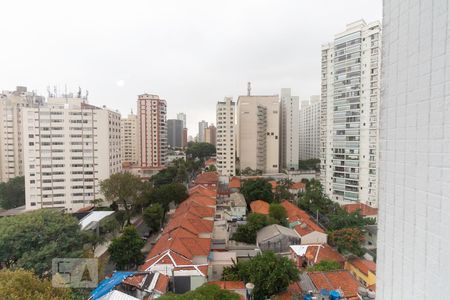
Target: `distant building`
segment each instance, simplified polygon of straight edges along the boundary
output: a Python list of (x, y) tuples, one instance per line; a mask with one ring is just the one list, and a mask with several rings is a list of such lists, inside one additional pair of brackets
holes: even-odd
[(219, 174), (223, 176), (234, 176), (236, 167), (235, 162), (236, 145), (235, 140), (235, 103), (230, 97), (226, 97), (223, 101), (218, 101), (216, 108), (216, 121), (217, 127), (216, 146), (217, 168)]
[(320, 107), (321, 105), (320, 100), (320, 96), (311, 96), (309, 101), (302, 101), (300, 110), (299, 135), (300, 136), (299, 140), (300, 144), (299, 149), (299, 160), (320, 159)]
[(100, 190), (100, 182), (121, 171), (121, 121), (120, 114), (105, 108), (100, 108), (88, 104), (86, 99), (80, 96), (75, 98), (72, 94), (49, 98), (47, 104), (32, 108), (23, 108), (23, 128), (28, 130), (24, 138), (24, 151), (25, 157), (24, 164), (26, 203), (26, 210), (44, 208), (65, 208), (70, 212), (91, 205), (93, 200), (104, 199)]
[(205, 142), (205, 130), (208, 126), (208, 122), (207, 122), (203, 120), (202, 121), (198, 123), (199, 130), (198, 133), (198, 142)]
[(239, 161), (241, 171), (249, 167), (253, 170), (260, 170), (264, 173), (278, 173), (280, 168), (279, 162), (280, 142), (280, 105), (278, 95), (270, 96), (251, 96), (239, 96), (237, 104), (237, 131), (236, 135), (237, 143), (237, 156)]
[(299, 96), (291, 96), (291, 88), (283, 88), (281, 91), (281, 129), (280, 152), (281, 168), (289, 170), (297, 170), (299, 161)]
[(121, 118), (121, 135), (122, 159), (122, 163), (126, 165), (137, 165), (138, 161), (138, 120), (137, 115), (131, 113), (125, 118)]
[(0, 182), (5, 182), (14, 177), (24, 175), (24, 163), (23, 140), (26, 133), (22, 126), (22, 110), (27, 107), (36, 107), (44, 102), (44, 97), (36, 95), (34, 92), (28, 92), (26, 87), (17, 86), (15, 91), (4, 91), (0, 93), (0, 174)]
[(167, 123), (166, 119), (167, 109), (167, 105), (166, 101), (161, 99), (156, 95), (146, 94), (138, 95), (137, 107), (138, 105), (138, 131), (139, 135), (138, 154), (138, 161), (141, 168), (158, 169), (164, 167), (166, 163), (167, 147)]
[(187, 128), (186, 123), (186, 114), (184, 113), (178, 113), (177, 115), (177, 119), (180, 120), (182, 120), (183, 124), (183, 128)]
[(187, 144), (189, 140), (188, 135), (188, 128), (183, 128), (183, 134), (182, 145), (183, 147), (187, 147)]
[(174, 119), (169, 119), (167, 120), (167, 124), (168, 132), (167, 130), (168, 142), (168, 146), (174, 148), (182, 148), (183, 146), (183, 122), (182, 120)]
[(210, 127), (205, 128), (205, 142), (211, 144), (215, 146), (216, 144), (216, 127), (212, 124), (208, 126)]

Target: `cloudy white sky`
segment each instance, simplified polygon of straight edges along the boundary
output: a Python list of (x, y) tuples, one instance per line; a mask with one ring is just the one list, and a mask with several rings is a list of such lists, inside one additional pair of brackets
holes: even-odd
[(89, 0), (41, 0), (37, 1), (5, 0), (0, 3), (0, 36), (1, 40), (0, 61), (0, 90), (12, 90), (17, 85), (24, 85), (45, 95), (48, 86), (58, 85), (62, 90), (65, 85), (75, 92), (79, 86), (89, 90), (90, 102), (97, 105), (106, 105), (127, 114), (132, 108), (135, 112), (137, 94), (148, 93), (157, 94), (168, 101), (168, 118), (174, 118), (177, 112), (187, 112), (189, 134), (197, 135), (197, 122), (203, 119), (215, 123), (215, 104), (225, 96), (236, 96), (246, 93), (247, 82), (251, 80), (254, 94), (278, 94), (281, 87), (291, 87), (294, 94), (303, 98), (320, 93), (320, 45), (332, 40), (334, 34), (344, 30), (347, 23), (363, 18), (367, 21), (381, 20), (382, 0), (204, 0), (117, 1)]

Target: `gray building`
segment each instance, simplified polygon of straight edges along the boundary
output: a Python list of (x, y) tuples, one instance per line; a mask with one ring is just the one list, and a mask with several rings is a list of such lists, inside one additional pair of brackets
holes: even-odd
[(168, 143), (169, 147), (178, 148), (184, 147), (183, 146), (183, 120), (175, 119), (169, 119), (168, 121), (167, 119), (168, 129)]
[(198, 138), (198, 142), (205, 142), (205, 129), (208, 128), (208, 122), (207, 122), (203, 120), (202, 121), (198, 123), (199, 129)]
[(263, 228), (257, 232), (257, 246), (263, 251), (272, 251), (278, 253), (289, 252), (289, 246), (291, 245), (300, 244), (300, 238), (296, 232), (292, 229), (275, 224), (273, 224)]

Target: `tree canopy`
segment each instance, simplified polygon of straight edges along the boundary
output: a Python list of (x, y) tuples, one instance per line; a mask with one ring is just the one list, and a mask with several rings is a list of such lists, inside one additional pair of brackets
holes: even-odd
[(160, 230), (162, 221), (163, 221), (164, 211), (163, 207), (158, 203), (154, 203), (156, 204), (152, 204), (144, 210), (144, 212), (143, 217), (144, 221), (149, 228), (151, 232), (156, 232)]
[(189, 157), (193, 159), (197, 158), (201, 160), (205, 160), (204, 159), (213, 155), (217, 152), (215, 146), (209, 143), (199, 142), (189, 142), (187, 148), (186, 153)]
[(285, 178), (287, 179), (282, 179), (278, 181), (277, 180), (277, 184), (274, 195), (274, 199), (277, 201), (288, 200), (293, 198), (293, 197), (289, 191), (290, 188), (293, 182), (291, 179)]
[(285, 209), (281, 204), (277, 203), (271, 203), (269, 207), (269, 216), (277, 221), (278, 224), (285, 226), (287, 225), (287, 214)]
[(361, 243), (364, 242), (364, 236), (362, 230), (358, 228), (342, 228), (344, 229), (335, 230), (329, 234), (329, 244), (333, 246), (337, 247), (338, 251), (342, 253), (350, 252), (356, 255), (361, 256), (364, 252), (361, 247)]
[(170, 203), (173, 202), (177, 205), (189, 197), (186, 187), (182, 184), (178, 183), (172, 183), (170, 184), (165, 184), (154, 188), (151, 192), (146, 195), (146, 199), (144, 199), (145, 203), (150, 204), (154, 204), (159, 203), (163, 207), (165, 211), (167, 211)]
[(326, 260), (323, 260), (311, 267), (307, 268), (307, 271), (311, 272), (312, 271), (330, 271), (343, 269), (339, 262)]
[(84, 238), (79, 226), (78, 220), (70, 215), (55, 211), (46, 209), (47, 210), (37, 210), (12, 217), (0, 218), (0, 261), (11, 267), (17, 267), (27, 269), (33, 269), (36, 273), (40, 275), (51, 269), (51, 260), (58, 257), (73, 258), (81, 257)]
[(269, 203), (273, 201), (273, 197), (272, 188), (271, 184), (265, 179), (261, 178), (258, 178), (254, 180), (246, 180), (242, 185), (240, 191), (244, 196), (248, 204), (255, 200), (263, 200), (269, 202)]
[(256, 244), (257, 231), (266, 226), (269, 225), (278, 223), (278, 221), (265, 215), (253, 213), (248, 215), (246, 224), (238, 226), (236, 232), (232, 235), (231, 239), (236, 241), (251, 244)]
[(255, 285), (254, 294), (254, 299), (266, 299), (273, 295), (277, 294), (286, 290), (290, 283), (298, 280), (299, 272), (293, 261), (286, 257), (279, 256), (270, 251), (262, 253), (247, 261), (241, 261), (229, 267), (225, 267), (223, 273), (223, 280), (241, 280), (245, 282), (250, 282)]
[(167, 293), (159, 298), (161, 300), (193, 300), (191, 299), (200, 300), (238, 300), (240, 299), (239, 295), (231, 291), (220, 289), (219, 286), (212, 284), (205, 284), (192, 291), (182, 294)]
[(195, 167), (201, 168), (201, 161), (199, 166), (194, 166), (194, 163), (190, 160), (186, 161), (182, 159), (175, 160), (168, 166), (164, 169), (160, 171), (155, 175), (152, 176), (150, 180), (154, 187), (157, 187), (165, 184), (176, 183), (184, 183), (188, 181), (188, 173), (194, 171)]
[(144, 261), (144, 256), (141, 250), (145, 243), (140, 237), (135, 227), (131, 225), (124, 228), (122, 235), (118, 237), (113, 239), (108, 249), (112, 260), (116, 265), (116, 270), (128, 270), (132, 268), (142, 264)]
[(23, 176), (19, 177), (15, 177), (11, 179), (7, 182), (0, 183), (0, 207), (6, 209), (10, 209), (25, 205), (25, 180)]
[(66, 288), (54, 288), (49, 280), (45, 279), (41, 279), (30, 271), (20, 269), (16, 270), (4, 269), (0, 271), (0, 299), (20, 300), (23, 299), (46, 300), (50, 299), (55, 300), (64, 300), (72, 298), (71, 290)]
[(318, 170), (319, 167), (318, 166), (320, 163), (320, 159), (309, 159), (307, 160), (299, 160), (299, 169), (302, 170)]

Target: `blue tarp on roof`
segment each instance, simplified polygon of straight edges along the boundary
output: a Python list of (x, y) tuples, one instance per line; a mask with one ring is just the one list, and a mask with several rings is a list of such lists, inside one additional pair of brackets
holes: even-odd
[(92, 291), (90, 295), (89, 299), (96, 300), (100, 298), (108, 293), (118, 285), (126, 278), (134, 274), (136, 272), (114, 272), (112, 276), (109, 278), (105, 279), (99, 283), (95, 290)]

